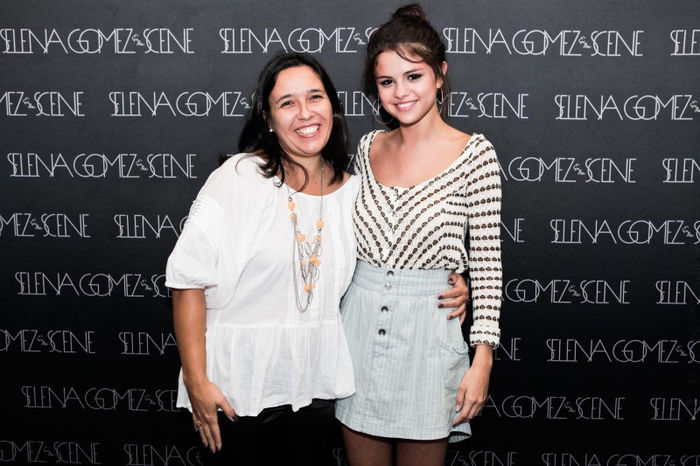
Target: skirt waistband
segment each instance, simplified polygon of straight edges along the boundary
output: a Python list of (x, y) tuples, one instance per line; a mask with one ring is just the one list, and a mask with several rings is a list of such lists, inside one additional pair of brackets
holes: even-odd
[(373, 291), (381, 291), (400, 295), (411, 296), (436, 294), (451, 288), (447, 281), (451, 271), (438, 269), (425, 270), (419, 269), (391, 269), (374, 266), (358, 259), (353, 279), (353, 284)]

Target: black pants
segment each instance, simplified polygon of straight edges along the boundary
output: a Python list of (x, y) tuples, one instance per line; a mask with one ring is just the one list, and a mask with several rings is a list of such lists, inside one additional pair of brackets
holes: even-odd
[(259, 466), (268, 465), (281, 466), (285, 465), (296, 466), (324, 466), (337, 465), (337, 459), (334, 459), (332, 450), (337, 434), (338, 424), (334, 417), (334, 402), (327, 400), (314, 400), (311, 404), (294, 413), (289, 405), (265, 409), (258, 416), (240, 417), (233, 423), (222, 414), (219, 414), (219, 423), (222, 435), (222, 450), (216, 454), (206, 453), (202, 458), (205, 465), (220, 466)]

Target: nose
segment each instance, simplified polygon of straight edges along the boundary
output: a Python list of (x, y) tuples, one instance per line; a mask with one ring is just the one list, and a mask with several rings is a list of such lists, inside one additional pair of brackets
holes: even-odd
[(307, 102), (301, 101), (298, 107), (298, 118), (302, 120), (306, 120), (310, 118), (311, 116), (311, 111)]
[(408, 86), (399, 80), (398, 79), (395, 83), (394, 88), (394, 96), (399, 99), (403, 98), (404, 97), (408, 94)]

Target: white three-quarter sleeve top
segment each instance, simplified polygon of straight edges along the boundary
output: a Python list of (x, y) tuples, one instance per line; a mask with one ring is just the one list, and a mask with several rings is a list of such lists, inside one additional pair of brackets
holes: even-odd
[(473, 302), (473, 324), (470, 330), (470, 345), (485, 344), (497, 347), (500, 339), (499, 321), (501, 304), (502, 280), (500, 232), (501, 192), (500, 173), (495, 151), (490, 142), (482, 134), (473, 134), (462, 152), (445, 171), (430, 179), (411, 187), (393, 187), (381, 185), (375, 178), (370, 163), (370, 147), (378, 131), (373, 131), (364, 135), (359, 144), (354, 166), (362, 181), (362, 186), (353, 211), (354, 226), (358, 243), (358, 258), (375, 266), (399, 269), (441, 269), (461, 272), (468, 269), (471, 283), (471, 298)]
[[(353, 176), (341, 187), (323, 198), (324, 228), (319, 276), (310, 307), (303, 314), (297, 307), (292, 273), (299, 273), (297, 264), (291, 264), (294, 237), (287, 204), (289, 191), (286, 185), (276, 186), (277, 178), (263, 178), (258, 169), (261, 159), (240, 154), (231, 158), (211, 174), (193, 204), (181, 235), (167, 262), (166, 286), (177, 289), (204, 288), (206, 303), (206, 372), (209, 379), (219, 387), (239, 416), (257, 415), (264, 408), (288, 404), (295, 410), (307, 405), (315, 398), (330, 399), (346, 397), (354, 392), (353, 371), (339, 313), (339, 302), (350, 282), (354, 270), (356, 245), (350, 212), (359, 188), (359, 179)], [(293, 194), (300, 230), (310, 238), (315, 234), (315, 224), (319, 215), (320, 197), (298, 193)], [(192, 408), (180, 372), (177, 406)]]

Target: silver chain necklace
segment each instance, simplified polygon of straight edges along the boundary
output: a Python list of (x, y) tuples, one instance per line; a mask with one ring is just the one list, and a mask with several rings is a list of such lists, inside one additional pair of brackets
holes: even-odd
[[(293, 228), (292, 249), (292, 272), (297, 309), (302, 313), (308, 309), (313, 299), (313, 294), (319, 274), (322, 237), (321, 233), (324, 225), (323, 216), (323, 203), (325, 186), (324, 169), (324, 163), (321, 167), (321, 189), (319, 213), (319, 217), (315, 224), (316, 232), (312, 242), (306, 241), (306, 236), (299, 229), (295, 203), (292, 196), (299, 191), (292, 193), (287, 184), (288, 197), (287, 203)], [(297, 274), (297, 267), (299, 268), (303, 284), (303, 290), (305, 294), (305, 300), (300, 295)]]

